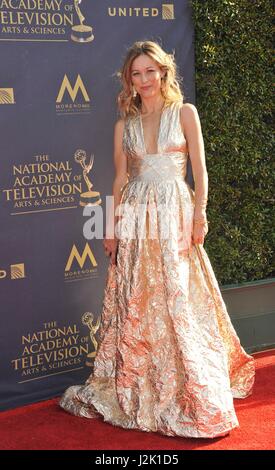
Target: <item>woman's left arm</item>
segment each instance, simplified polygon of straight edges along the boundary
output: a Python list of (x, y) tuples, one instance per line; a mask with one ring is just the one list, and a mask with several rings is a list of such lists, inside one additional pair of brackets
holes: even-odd
[(197, 109), (192, 103), (184, 103), (180, 111), (181, 113), (181, 123), (187, 141), (195, 185), (195, 204), (194, 219), (207, 220), (206, 210), (208, 199), (208, 174), (207, 172), (205, 155), (204, 144), (200, 121)]

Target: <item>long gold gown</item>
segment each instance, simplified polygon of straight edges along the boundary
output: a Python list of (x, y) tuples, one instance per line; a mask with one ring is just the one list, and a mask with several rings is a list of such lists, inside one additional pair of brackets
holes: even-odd
[[(180, 103), (172, 103), (162, 110), (158, 140), (158, 151), (155, 155), (146, 153), (141, 115), (126, 119), (123, 140), (123, 147), (128, 159), (128, 182), (123, 188), (121, 200), (125, 217), (124, 228), (129, 235), (119, 240), (116, 265), (109, 264), (99, 331), (99, 344), (92, 372), (84, 385), (71, 386), (64, 393), (60, 401), (60, 407), (75, 415), (90, 418), (102, 416), (105, 421), (121, 427), (174, 436), (211, 438), (224, 435), (239, 425), (232, 398), (244, 398), (251, 394), (255, 376), (254, 359), (244, 351), (231, 322), (209, 259), (203, 245), (192, 244), (191, 234), (194, 211), (194, 192), (185, 180), (188, 154), (184, 150), (186, 142), (180, 123)], [(169, 237), (165, 238), (162, 231), (168, 224), (171, 229)], [(149, 220), (147, 206), (152, 208)], [(162, 208), (156, 212), (157, 204)]]

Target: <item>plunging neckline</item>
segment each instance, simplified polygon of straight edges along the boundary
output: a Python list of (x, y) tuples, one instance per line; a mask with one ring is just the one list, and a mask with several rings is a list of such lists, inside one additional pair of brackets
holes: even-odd
[(145, 155), (155, 155), (159, 153), (159, 143), (161, 132), (162, 123), (164, 111), (168, 107), (164, 105), (161, 111), (159, 127), (157, 137), (157, 152), (153, 153), (148, 153), (146, 147), (144, 135), (143, 125), (141, 112), (139, 112), (139, 122), (141, 131), (142, 139), (142, 143)]

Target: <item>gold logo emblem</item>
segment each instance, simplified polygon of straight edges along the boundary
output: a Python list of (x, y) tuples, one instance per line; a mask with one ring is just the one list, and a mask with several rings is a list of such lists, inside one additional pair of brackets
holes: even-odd
[(174, 12), (174, 5), (172, 4), (162, 4), (162, 19), (165, 20), (170, 20), (175, 19)]
[(14, 279), (25, 278), (25, 270), (24, 263), (20, 263), (20, 264), (11, 265), (10, 267), (11, 271), (11, 279)]
[(15, 103), (14, 98), (14, 93), (13, 88), (0, 88), (0, 104), (13, 104)]
[(74, 244), (72, 249), (67, 263), (65, 269), (65, 271), (69, 271), (71, 268), (74, 258), (76, 259), (81, 269), (83, 268), (85, 262), (87, 257), (89, 258), (93, 266), (97, 266), (97, 264), (96, 260), (88, 243), (86, 243), (86, 244), (83, 252), (81, 256), (77, 248)]
[(73, 102), (75, 101), (77, 94), (79, 90), (82, 92), (83, 97), (86, 102), (90, 102), (90, 99), (87, 92), (82, 80), (79, 74), (78, 73), (77, 79), (75, 83), (74, 88), (72, 88), (71, 84), (66, 74), (65, 74), (59, 93), (56, 102), (59, 103), (62, 101), (65, 91), (67, 90)]

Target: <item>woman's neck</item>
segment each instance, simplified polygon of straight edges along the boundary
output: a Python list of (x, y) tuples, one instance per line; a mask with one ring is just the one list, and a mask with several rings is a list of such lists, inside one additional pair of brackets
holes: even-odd
[(141, 114), (148, 116), (146, 115), (156, 114), (162, 111), (162, 110), (164, 106), (165, 102), (164, 98), (161, 95), (160, 97), (146, 100), (142, 100), (140, 110), (141, 108)]

